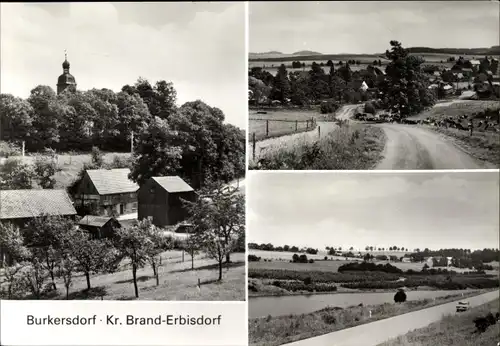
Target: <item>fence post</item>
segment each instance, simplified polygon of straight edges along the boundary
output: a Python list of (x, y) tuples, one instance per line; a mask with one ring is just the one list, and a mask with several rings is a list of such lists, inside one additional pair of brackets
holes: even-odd
[(254, 161), (255, 161), (256, 147), (256, 138), (255, 131), (252, 136), (253, 136), (252, 145), (252, 155), (254, 156), (252, 156)]
[(199, 277), (198, 280), (198, 288), (201, 288), (201, 281)]
[(310, 129), (309, 128), (309, 122), (310, 121), (306, 120), (306, 130)]
[(318, 126), (318, 138), (320, 138), (321, 137), (320, 126)]
[(185, 251), (183, 249), (182, 254), (182, 262), (184, 262), (184, 255)]
[(297, 133), (298, 129), (298, 120), (296, 120), (295, 123), (295, 130)]
[(25, 153), (25, 141), (22, 141), (22, 156), (24, 159)]
[(269, 135), (269, 120), (266, 120), (266, 137), (270, 136)]

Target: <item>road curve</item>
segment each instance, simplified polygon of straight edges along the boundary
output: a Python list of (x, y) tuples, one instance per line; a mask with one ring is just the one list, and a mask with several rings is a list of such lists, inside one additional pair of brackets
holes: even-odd
[[(414, 329), (422, 328), (434, 322), (438, 321), (445, 315), (456, 313), (455, 309), (456, 301), (425, 309), (373, 322), (350, 328), (303, 340), (287, 344), (289, 346), (374, 346), (396, 337), (403, 335)], [(500, 298), (498, 290), (465, 299), (470, 303), (471, 307), (478, 306)]]
[(377, 124), (376, 126), (383, 129), (387, 138), (382, 161), (374, 168), (378, 170), (408, 170), (445, 169), (473, 169), (490, 168), (483, 163), (476, 160), (466, 153), (457, 148), (454, 144), (449, 142), (438, 134), (420, 127), (410, 125), (394, 124)]

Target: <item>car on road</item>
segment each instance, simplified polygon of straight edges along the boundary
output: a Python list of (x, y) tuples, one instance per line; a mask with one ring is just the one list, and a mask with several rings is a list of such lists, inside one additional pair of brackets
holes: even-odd
[(469, 302), (463, 301), (459, 301), (456, 306), (456, 312), (463, 312), (468, 310), (470, 305), (469, 306)]

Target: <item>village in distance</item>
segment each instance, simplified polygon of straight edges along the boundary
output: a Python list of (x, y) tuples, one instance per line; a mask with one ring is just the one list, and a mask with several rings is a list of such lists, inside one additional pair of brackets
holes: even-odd
[[(79, 48), (58, 51), (59, 61), (40, 56), (42, 63), (62, 67), (62, 74), (38, 81), (34, 78), (17, 78), (30, 95), (22, 97), (17, 85), (2, 69), (2, 90), (14, 90), (0, 94), (0, 299), (191, 300), (245, 301), (245, 130), (240, 127), (245, 121), (244, 105), (239, 119), (231, 105), (219, 96), (221, 110), (207, 103), (219, 103), (211, 93), (196, 95), (195, 86), (214, 78), (209, 75), (184, 74), (180, 89), (164, 78), (153, 82), (139, 76), (153, 71), (144, 61), (130, 58), (128, 69), (136, 73), (136, 83), (95, 88), (90, 82), (100, 74), (80, 56), (70, 64), (71, 55)], [(106, 25), (112, 34), (130, 28), (114, 17), (82, 15), (86, 8), (73, 4), (2, 4), (2, 11), (21, 20), (32, 20), (43, 28), (43, 42), (50, 41), (52, 22), (66, 23), (74, 21), (72, 41), (78, 38), (85, 41), (89, 34), (79, 26), (78, 21), (95, 21), (95, 25)], [(94, 4), (97, 12), (127, 16), (132, 8), (136, 30), (143, 25), (157, 25), (155, 34), (161, 35), (176, 25), (194, 27), (201, 25), (197, 10), (226, 18), (225, 11), (234, 12), (234, 5), (243, 8), (243, 4), (206, 4), (178, 7), (176, 12), (185, 11), (184, 24), (166, 16), (151, 24), (151, 16), (141, 17), (147, 8), (165, 13), (172, 4)], [(2, 48), (18, 53), (26, 46), (37, 49), (14, 32), (15, 21), (5, 21), (2, 13)], [(113, 44), (106, 46), (107, 52), (121, 52), (130, 41), (120, 42), (113, 37)], [(175, 76), (174, 62), (166, 62), (153, 68)], [(220, 78), (211, 88), (226, 87), (226, 77), (219, 74)], [(100, 39), (93, 39), (91, 50), (98, 51), (102, 46)], [(99, 56), (98, 61), (112, 71), (114, 64)], [(245, 97), (246, 85), (230, 85)], [(225, 31), (230, 35), (244, 30), (242, 25)], [(14, 57), (8, 56), (5, 66), (16, 67)], [(233, 39), (236, 49), (244, 49), (244, 43)], [(144, 42), (136, 39), (133, 44), (149, 49)], [(86, 90), (76, 84), (80, 78), (85, 81)], [(178, 41), (196, 45), (180, 36)], [(197, 35), (194, 28), (184, 35)], [(178, 48), (190, 54), (189, 46)], [(226, 58), (244, 60), (244, 55)], [(4, 25), (9, 33), (4, 38)], [(177, 59), (190, 59), (181, 55)]]

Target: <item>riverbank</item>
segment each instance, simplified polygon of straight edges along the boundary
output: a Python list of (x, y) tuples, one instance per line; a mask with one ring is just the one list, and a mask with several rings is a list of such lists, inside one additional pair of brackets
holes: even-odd
[(459, 294), (450, 295), (433, 299), (412, 300), (399, 304), (392, 303), (378, 304), (380, 305), (352, 306), (347, 308), (329, 307), (307, 314), (279, 316), (275, 317), (270, 316), (251, 319), (249, 321), (249, 341), (252, 346), (275, 346), (300, 340), (379, 320), (438, 305), (480, 294), (482, 291), (478, 291), (464, 292), (463, 296)]

